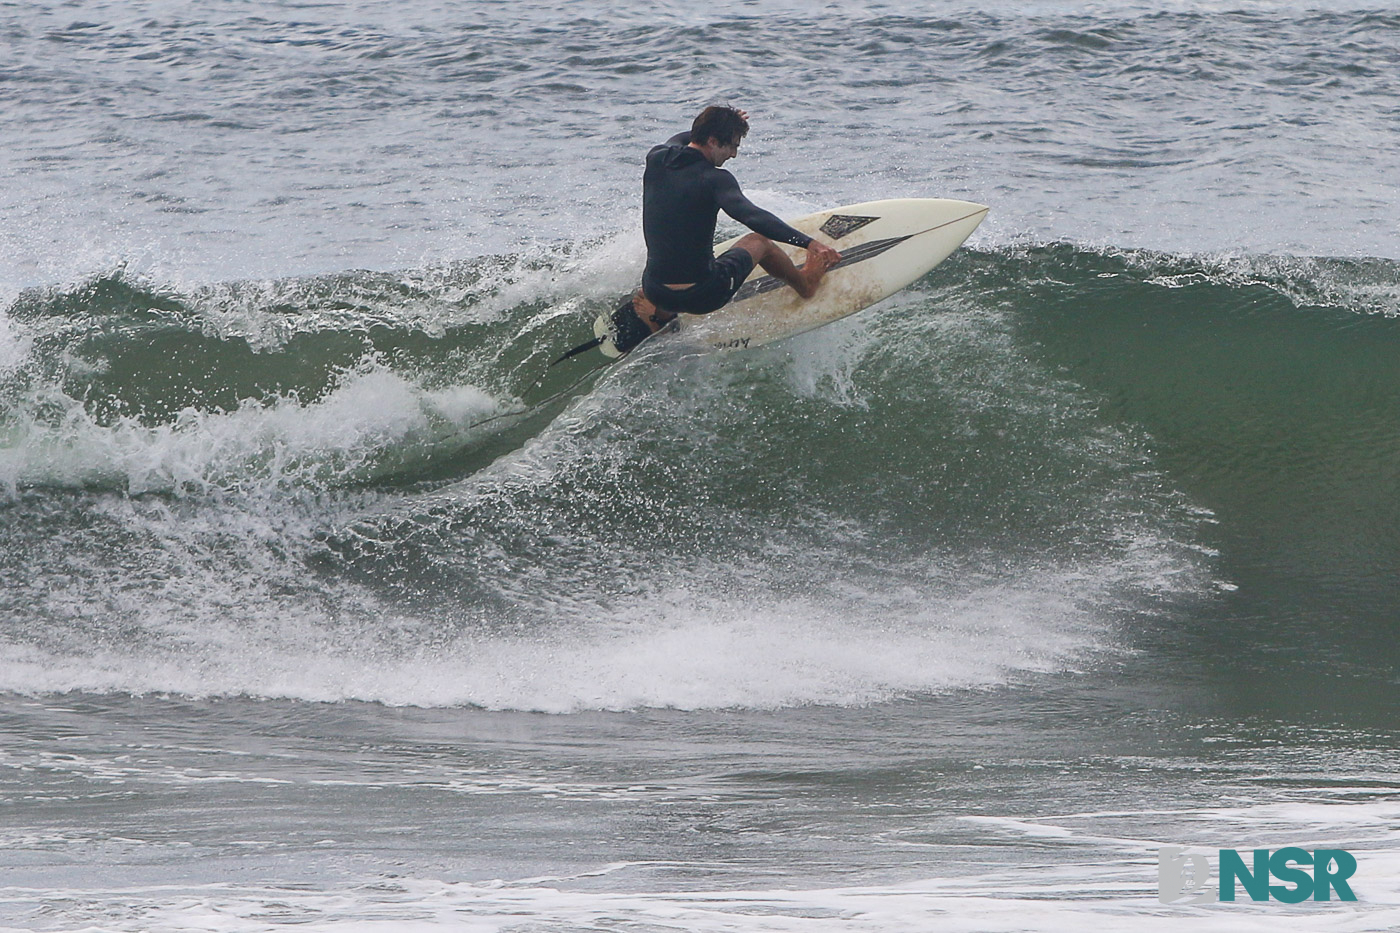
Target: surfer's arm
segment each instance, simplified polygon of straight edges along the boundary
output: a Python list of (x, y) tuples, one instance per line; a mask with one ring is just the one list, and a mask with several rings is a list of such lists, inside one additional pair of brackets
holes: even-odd
[(727, 215), (756, 232), (773, 240), (801, 248), (806, 248), (812, 242), (812, 238), (791, 227), (773, 214), (754, 205), (742, 192), (736, 179), (727, 171), (718, 168), (715, 172), (716, 178), (716, 196), (719, 205)]
[(681, 147), (688, 146), (691, 141), (691, 131), (685, 131), (677, 134), (666, 141), (665, 145), (672, 146), (679, 146)]

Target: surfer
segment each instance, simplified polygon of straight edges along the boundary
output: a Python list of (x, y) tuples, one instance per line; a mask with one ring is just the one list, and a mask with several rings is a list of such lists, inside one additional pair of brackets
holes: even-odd
[[(678, 134), (647, 153), (643, 184), (643, 231), (648, 253), (641, 287), (612, 314), (617, 347), (624, 354), (680, 313), (707, 314), (726, 305), (757, 264), (810, 299), (825, 273), (841, 259), (838, 251), (804, 234), (747, 200), (733, 175), (721, 167), (737, 155), (740, 143), (749, 130), (746, 112), (727, 106), (708, 106), (695, 118), (690, 131)], [(721, 210), (753, 231), (720, 256), (712, 255), (717, 213)], [(777, 242), (807, 249), (803, 267), (795, 266)]]

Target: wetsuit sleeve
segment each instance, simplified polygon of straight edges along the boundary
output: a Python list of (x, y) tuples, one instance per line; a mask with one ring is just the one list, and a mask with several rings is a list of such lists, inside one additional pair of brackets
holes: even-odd
[(716, 170), (716, 195), (718, 203), (728, 216), (770, 239), (806, 249), (813, 239), (791, 227), (773, 214), (754, 205), (742, 192), (735, 177), (725, 170)]
[(677, 134), (666, 141), (666, 145), (675, 146), (687, 146), (691, 141), (691, 131), (685, 131)]

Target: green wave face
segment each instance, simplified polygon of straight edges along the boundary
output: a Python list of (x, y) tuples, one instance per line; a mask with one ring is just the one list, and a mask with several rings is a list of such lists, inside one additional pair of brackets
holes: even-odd
[[(616, 297), (615, 282), (579, 275), (574, 254), (502, 258), (400, 274), (360, 273), (179, 292), (117, 275), (23, 295), (6, 311), (0, 357), (1, 607), (22, 621), (8, 632), (4, 688), (155, 690), (555, 709), (861, 702), (1073, 668), (1136, 647), (1187, 603), (1218, 601), (1223, 614), (1266, 578), (1293, 581), (1268, 590), (1292, 608), (1276, 617), (1281, 643), (1304, 636), (1329, 594), (1350, 600), (1345, 630), (1353, 644), (1381, 645), (1370, 618), (1396, 596), (1381, 569), (1397, 565), (1396, 268), (1387, 262), (1167, 256), (1055, 246), (960, 253), (914, 287), (873, 310), (765, 351), (724, 355), (661, 341), (570, 389), (587, 364), (548, 367)], [(1364, 667), (1364, 656), (1335, 639), (1313, 646)]]

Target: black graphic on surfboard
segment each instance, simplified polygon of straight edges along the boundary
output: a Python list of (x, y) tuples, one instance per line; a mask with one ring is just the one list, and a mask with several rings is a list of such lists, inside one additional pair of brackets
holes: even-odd
[(834, 240), (839, 239), (879, 219), (878, 217), (868, 216), (837, 214), (833, 214), (822, 224), (819, 230)]

